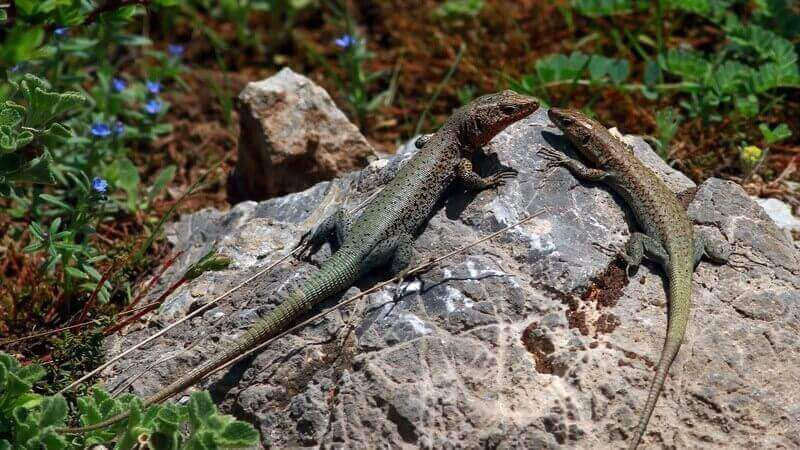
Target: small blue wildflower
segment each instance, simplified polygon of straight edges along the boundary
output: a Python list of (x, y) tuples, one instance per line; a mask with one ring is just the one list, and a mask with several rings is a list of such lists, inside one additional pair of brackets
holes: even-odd
[(156, 81), (147, 80), (146, 83), (146, 87), (148, 91), (152, 94), (158, 94), (161, 90), (162, 87), (160, 82)]
[(118, 93), (124, 91), (127, 87), (127, 83), (124, 79), (116, 77), (113, 77), (111, 81), (112, 87), (113, 90)]
[(63, 37), (68, 36), (69, 32), (69, 28), (67, 27), (58, 27), (53, 30), (54, 34), (59, 37)]
[(108, 185), (107, 181), (100, 177), (95, 177), (92, 181), (91, 186), (94, 191), (101, 194), (105, 194), (108, 189)]
[(114, 123), (113, 131), (116, 136), (121, 136), (125, 131), (125, 124), (118, 120)]
[(152, 99), (147, 101), (144, 106), (144, 110), (147, 114), (152, 115), (156, 115), (162, 110), (163, 104), (160, 100), (156, 99)]
[(346, 34), (334, 40), (335, 44), (341, 48), (347, 49), (356, 44), (356, 40), (352, 35)]
[(90, 128), (90, 131), (92, 135), (99, 138), (103, 138), (108, 136), (111, 134), (111, 130), (107, 124), (103, 123), (93, 123)]
[(14, 73), (18, 72), (21, 68), (21, 66), (22, 65), (19, 64), (15, 65), (10, 68), (9, 69), (10, 72)]
[(183, 55), (185, 48), (183, 45), (179, 44), (168, 44), (167, 48), (170, 56), (177, 58), (181, 57)]

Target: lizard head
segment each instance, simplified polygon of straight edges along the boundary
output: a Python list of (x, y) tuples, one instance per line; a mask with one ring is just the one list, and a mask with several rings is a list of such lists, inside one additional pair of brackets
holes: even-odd
[(594, 163), (601, 164), (608, 159), (609, 155), (603, 150), (608, 147), (599, 141), (608, 135), (610, 135), (606, 129), (596, 121), (588, 117), (584, 114), (578, 111), (566, 109), (554, 108), (548, 109), (548, 116), (553, 123), (562, 131), (564, 135), (583, 156)]
[(509, 125), (529, 115), (538, 109), (540, 103), (535, 98), (519, 94), (510, 90), (505, 90), (500, 92), (479, 97), (460, 109), (460, 114), (456, 113), (453, 117), (456, 123), (461, 141), (475, 148), (483, 146)]

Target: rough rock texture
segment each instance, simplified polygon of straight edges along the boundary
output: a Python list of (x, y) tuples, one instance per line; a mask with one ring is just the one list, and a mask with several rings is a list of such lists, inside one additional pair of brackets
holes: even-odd
[[(635, 427), (665, 334), (667, 301), (658, 267), (645, 264), (629, 282), (607, 248), (623, 245), (633, 223), (620, 199), (602, 187), (577, 181), (564, 169), (546, 169), (536, 150), (549, 145), (574, 155), (541, 111), (496, 137), (477, 166), (487, 172), (499, 163), (520, 170), (519, 178), (498, 190), (474, 194), (455, 188), (414, 244), (421, 255), (437, 255), (483, 236), (543, 207), (549, 210), (527, 224), (450, 260), (407, 285), (401, 301), (392, 304), (392, 288), (377, 292), (203, 382), (225, 409), (257, 425), (266, 447), (385, 448), (623, 448)], [(699, 264), (694, 283), (694, 310), (686, 341), (673, 367), (641, 448), (800, 448), (800, 253), (738, 185), (713, 178), (697, 188), (687, 178), (668, 167), (639, 138), (632, 138), (636, 154), (656, 170), (689, 205), (689, 212), (708, 232), (728, 240), (734, 248), (731, 265)], [(413, 150), (408, 145), (396, 157), (375, 162), (361, 172), (291, 195), (260, 203), (244, 202), (225, 214), (210, 209), (184, 218), (173, 230), (175, 244), (185, 252), (175, 274), (214, 245), (236, 261), (229, 271), (204, 275), (174, 294), (148, 327), (109, 342), (112, 354), (144, 338), (164, 323), (209, 300), (290, 250), (305, 229), (344, 197), (353, 208), (390, 177)], [(106, 374), (112, 388), (145, 371), (131, 386), (135, 393), (151, 393), (213, 353), (274, 305), (279, 293), (315, 269), (310, 263), (284, 263), (203, 315), (122, 361)], [(378, 273), (342, 296), (350, 296), (387, 275)], [(153, 361), (171, 358), (149, 369)]]
[(230, 181), (231, 195), (237, 200), (259, 200), (304, 189), (318, 182), (331, 179), (364, 166), (367, 156), (373, 154), (372, 148), (360, 132), (335, 105), (326, 91), (305, 77), (285, 68), (275, 75), (262, 81), (249, 83), (239, 95), (237, 104), (240, 116), (239, 160)]

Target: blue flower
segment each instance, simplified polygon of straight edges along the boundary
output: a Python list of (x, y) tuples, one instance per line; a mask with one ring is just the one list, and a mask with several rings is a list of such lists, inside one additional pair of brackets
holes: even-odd
[(54, 34), (59, 37), (63, 37), (68, 36), (69, 32), (69, 28), (67, 27), (58, 27), (53, 30)]
[(177, 58), (181, 57), (183, 54), (185, 49), (183, 45), (179, 44), (168, 44), (167, 48), (170, 56)]
[(107, 181), (99, 177), (95, 177), (92, 181), (91, 185), (92, 189), (98, 193), (102, 194), (106, 193), (108, 189), (108, 185)]
[(103, 138), (108, 136), (112, 133), (108, 125), (104, 123), (93, 123), (91, 126), (90, 131), (92, 135), (99, 138)]
[(144, 110), (147, 114), (152, 115), (156, 115), (162, 110), (163, 104), (160, 100), (156, 99), (152, 99), (146, 102), (144, 106)]
[(341, 48), (346, 49), (350, 48), (352, 46), (357, 42), (355, 38), (348, 34), (346, 34), (334, 40), (335, 44)]
[(156, 81), (147, 80), (146, 83), (146, 87), (148, 91), (152, 94), (158, 94), (161, 90), (162, 87), (160, 82)]
[(21, 64), (17, 64), (8, 69), (10, 72), (14, 73), (18, 72), (21, 68)]
[(116, 136), (121, 136), (125, 131), (125, 124), (118, 120), (114, 123), (113, 131)]
[(114, 91), (118, 93), (124, 91), (127, 87), (127, 83), (124, 79), (116, 77), (113, 77), (111, 81), (112, 87)]

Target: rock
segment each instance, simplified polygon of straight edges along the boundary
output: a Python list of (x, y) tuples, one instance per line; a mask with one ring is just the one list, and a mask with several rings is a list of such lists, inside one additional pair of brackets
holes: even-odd
[(800, 219), (793, 215), (790, 205), (777, 199), (773, 198), (761, 199), (763, 198), (756, 198), (755, 200), (764, 210), (767, 214), (776, 224), (780, 228), (786, 230), (789, 232), (796, 231), (800, 232)]
[(319, 182), (331, 179), (363, 166), (373, 149), (361, 133), (336, 106), (326, 91), (307, 78), (286, 68), (273, 76), (262, 81), (248, 83), (237, 99), (241, 128), (237, 164), (229, 182), (230, 196), (235, 200), (259, 200), (302, 190)]
[[(625, 244), (633, 219), (621, 199), (604, 187), (578, 181), (564, 168), (548, 169), (536, 150), (549, 145), (574, 156), (542, 110), (496, 137), (475, 165), (485, 173), (503, 164), (520, 170), (518, 179), (501, 188), (474, 194), (455, 187), (414, 243), (422, 256), (440, 255), (545, 208), (535, 220), (453, 258), (406, 285), (401, 301), (392, 303), (393, 287), (384, 289), (330, 315), (201, 383), (225, 409), (254, 424), (261, 432), (265, 447), (408, 448), (622, 448), (628, 441), (640, 415), (666, 331), (666, 298), (660, 269), (647, 263), (628, 281), (607, 248)], [(713, 178), (698, 186), (663, 163), (641, 139), (632, 138), (635, 154), (658, 172), (690, 204), (689, 213), (705, 232), (727, 240), (734, 251), (729, 265), (699, 264), (694, 283), (694, 309), (685, 344), (676, 360), (641, 448), (800, 448), (800, 290), (800, 253), (767, 215), (738, 185)], [(322, 217), (314, 212), (343, 201), (353, 209), (392, 176), (414, 150), (408, 146), (397, 155), (330, 182), (320, 183), (305, 191), (259, 203), (245, 202), (226, 213), (208, 210), (185, 217), (173, 228), (171, 239), (184, 254), (167, 277), (172, 279), (214, 245), (235, 262), (226, 272), (207, 273), (175, 292), (147, 328), (109, 340), (112, 355), (153, 333), (157, 327), (213, 298), (288, 252), (308, 226)], [(279, 301), (280, 293), (316, 269), (309, 263), (285, 262), (220, 303), (215, 311), (194, 319), (120, 361), (105, 373), (110, 388), (145, 372), (132, 383), (132, 391), (149, 395), (214, 353)], [(329, 307), (386, 277), (379, 272), (319, 307)], [(320, 262), (328, 254), (327, 246), (314, 258)], [(153, 361), (175, 356), (149, 370)]]

